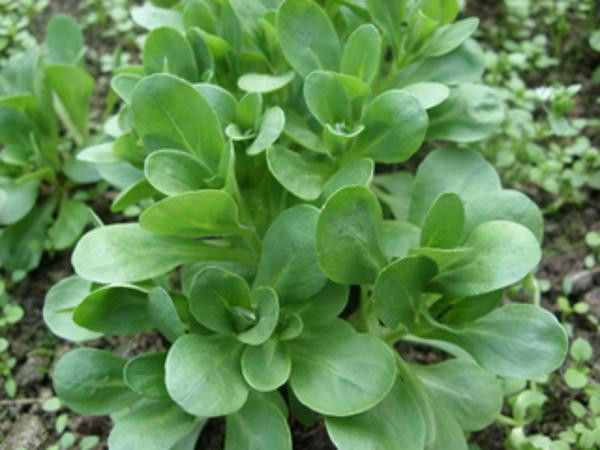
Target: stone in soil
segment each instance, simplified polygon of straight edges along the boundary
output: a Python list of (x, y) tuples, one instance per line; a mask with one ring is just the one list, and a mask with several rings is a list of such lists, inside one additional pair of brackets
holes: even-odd
[(48, 433), (43, 424), (40, 418), (34, 415), (28, 414), (29, 415), (24, 415), (19, 418), (8, 435), (5, 442), (0, 444), (0, 450), (31, 449), (38, 449), (43, 448), (43, 443), (47, 440)]
[(43, 381), (48, 365), (48, 358), (37, 355), (28, 357), (24, 365), (21, 366), (18, 370), (15, 377), (17, 383), (21, 388), (25, 388), (38, 385)]

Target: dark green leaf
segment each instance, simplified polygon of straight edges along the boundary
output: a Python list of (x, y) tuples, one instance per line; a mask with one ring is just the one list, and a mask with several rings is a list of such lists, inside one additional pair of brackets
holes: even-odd
[(363, 122), (365, 129), (358, 137), (352, 153), (373, 158), (376, 162), (387, 163), (397, 163), (404, 162), (417, 151), (423, 142), (428, 124), (427, 114), (419, 102), (411, 94), (398, 90), (392, 90), (384, 93), (374, 99), (369, 105), (364, 115)]
[(249, 398), (247, 403), (237, 412), (228, 416), (227, 421), (225, 450), (292, 450), (292, 440), (290, 430), (286, 418), (274, 404), (261, 395), (253, 394)]
[(82, 279), (76, 276), (71, 276), (60, 281), (49, 290), (45, 298), (43, 313), (44, 321), (53, 333), (64, 339), (79, 342), (99, 338), (101, 334), (90, 331), (77, 325), (73, 320), (73, 312), (89, 293), (91, 286), (91, 282)]
[(567, 338), (565, 330), (551, 313), (533, 305), (512, 304), (503, 307), (473, 322), (453, 331), (442, 329), (432, 332), (430, 336), (452, 342), (468, 351), (484, 368), (497, 375), (511, 378), (530, 379), (546, 376), (561, 365), (567, 353)]
[(339, 41), (335, 29), (326, 13), (314, 2), (310, 0), (286, 0), (279, 9), (277, 16), (277, 29), (281, 47), (286, 58), (295, 71), (304, 77), (316, 70), (339, 70), (341, 54)]
[(121, 410), (140, 398), (124, 384), (123, 378), (124, 360), (105, 351), (89, 348), (79, 348), (62, 357), (54, 370), (53, 383), (56, 393), (67, 406), (77, 412), (90, 415), (105, 415)]
[(111, 335), (130, 335), (145, 331), (154, 327), (147, 311), (147, 292), (132, 286), (106, 286), (91, 292), (74, 311), (73, 316), (75, 323), (90, 330)]
[(345, 417), (361, 413), (370, 409), (384, 399), (396, 381), (396, 365), (392, 351), (381, 341), (369, 335), (356, 333), (345, 321), (336, 320), (328, 324), (307, 328), (300, 337), (289, 343), (292, 354), (292, 372), (290, 380), (291, 387), (300, 401), (315, 411), (325, 415)]
[(379, 239), (379, 228), (382, 221), (382, 211), (376, 198), (366, 187), (347, 187), (336, 192), (325, 204), (319, 218), (317, 229), (317, 250), (320, 267), (331, 280), (341, 284), (355, 284), (372, 283), (380, 270), (386, 263), (386, 258), (380, 246)]
[(376, 27), (371, 24), (364, 24), (356, 29), (349, 37), (344, 49), (341, 61), (341, 71), (346, 74), (358, 77), (367, 83), (372, 83), (378, 72), (380, 63), (382, 42), (380, 34)]
[(249, 390), (241, 374), (239, 365), (241, 350), (241, 345), (234, 337), (187, 335), (179, 338), (171, 348), (167, 357), (166, 366), (166, 384), (170, 397), (174, 400), (185, 410), (194, 416), (213, 417), (231, 414), (237, 411), (245, 404), (249, 394)]
[(408, 330), (412, 330), (423, 306), (422, 301), (423, 290), (427, 284), (437, 273), (437, 267), (432, 261), (424, 257), (408, 257), (394, 262), (387, 266), (378, 276), (373, 291), (373, 299), (378, 316), (389, 328), (396, 328), (400, 323)]
[(166, 353), (158, 352), (156, 353), (149, 353), (138, 356), (128, 361), (124, 368), (124, 381), (133, 391), (147, 398), (163, 398), (168, 396), (166, 389), (164, 380), (165, 376), (165, 369)]
[(465, 215), (464, 206), (459, 196), (453, 193), (445, 193), (436, 198), (425, 219), (421, 232), (420, 244), (424, 247), (451, 248), (457, 247), (462, 242), (465, 226)]
[(270, 286), (277, 292), (282, 306), (291, 301), (305, 299), (319, 292), (326, 283), (326, 278), (319, 268), (317, 261), (315, 236), (318, 216), (318, 209), (307, 205), (301, 205), (289, 209), (280, 215), (273, 223), (265, 235), (263, 242), (263, 250), (254, 284), (258, 287), (263, 286)]
[(142, 80), (135, 89), (132, 102), (133, 121), (136, 129), (143, 139), (145, 144), (149, 150), (174, 149), (186, 150), (197, 157), (212, 171), (216, 173), (225, 144), (217, 116), (205, 98), (190, 84), (169, 74), (155, 74)]
[(251, 308), (250, 292), (247, 282), (238, 275), (216, 267), (207, 267), (198, 273), (193, 282), (189, 296), (190, 306), (190, 311), (197, 321), (209, 329), (219, 333), (232, 334), (237, 334), (236, 313), (237, 308), (244, 309), (249, 312)]
[(144, 63), (144, 68), (147, 75), (165, 72), (178, 76), (192, 82), (197, 81), (199, 77), (196, 65), (195, 57), (189, 42), (179, 32), (172, 28), (166, 27), (160, 27), (152, 30), (145, 39), (142, 58)]
[(112, 283), (140, 281), (164, 274), (178, 266), (190, 262), (208, 260), (236, 260), (240, 262), (253, 263), (253, 258), (244, 251), (219, 247), (196, 240), (156, 235), (143, 230), (134, 224), (123, 224), (98, 228), (84, 235), (75, 248), (72, 258), (73, 265), (77, 273), (83, 278), (101, 283)]
[(269, 392), (275, 390), (284, 384), (289, 378), (291, 371), (291, 358), (289, 350), (286, 344), (277, 339), (271, 339), (258, 346), (250, 346), (245, 349), (242, 355), (241, 362), (241, 369), (247, 383), (254, 389), (263, 392)]

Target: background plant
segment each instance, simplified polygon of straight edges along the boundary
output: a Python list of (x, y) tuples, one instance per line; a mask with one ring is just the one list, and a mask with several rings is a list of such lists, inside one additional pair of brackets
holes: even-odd
[(502, 132), (479, 147), (502, 170), (503, 178), (510, 184), (524, 189), (533, 184), (552, 196), (546, 208), (550, 213), (567, 203), (581, 203), (585, 201), (588, 189), (598, 190), (600, 186), (600, 153), (593, 138), (598, 128), (597, 118), (589, 117), (590, 104), (581, 104), (586, 100), (581, 95), (581, 71), (580, 62), (589, 48), (587, 40), (599, 21), (594, 12), (594, 2), (574, 2), (558, 0), (536, 2), (524, 1), (504, 1), (500, 7), (502, 22), (485, 29), (485, 39), (489, 46), (486, 50), (489, 71), (485, 80), (496, 87), (508, 106)]
[(38, 265), (44, 250), (63, 250), (73, 245), (87, 224), (96, 218), (84, 202), (93, 192), (93, 185), (100, 179), (94, 167), (74, 159), (77, 148), (87, 140), (89, 105), (95, 82), (83, 66), (84, 45), (83, 37), (77, 24), (68, 16), (56, 16), (48, 25), (44, 44), (15, 55), (8, 60), (0, 73), (0, 141), (3, 145), (0, 155), (0, 224), (4, 226), (0, 239), (0, 267), (12, 274), (14, 280), (18, 280)]

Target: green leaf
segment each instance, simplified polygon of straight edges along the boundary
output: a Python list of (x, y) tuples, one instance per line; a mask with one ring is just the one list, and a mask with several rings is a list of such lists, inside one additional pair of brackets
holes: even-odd
[(179, 338), (171, 348), (168, 354), (166, 364), (166, 384), (170, 397), (180, 405), (184, 410), (193, 415), (207, 417), (215, 417), (231, 414), (237, 411), (245, 404), (249, 394), (249, 390), (240, 372), (239, 363), (242, 345), (233, 338), (218, 336), (212, 336), (186, 335)]
[(293, 151), (281, 146), (274, 146), (267, 151), (267, 160), (270, 171), (280, 184), (287, 190), (296, 196), (307, 201), (313, 201), (320, 197), (325, 184), (331, 175), (332, 169), (330, 165), (322, 159), (312, 154), (307, 154)]
[(303, 332), (304, 328), (304, 324), (303, 320), (300, 315), (295, 313), (290, 315), (281, 320), (281, 324), (278, 335), (279, 339), (283, 341), (290, 341), (297, 338)]
[(196, 261), (233, 260), (240, 262), (252, 263), (254, 258), (244, 251), (219, 247), (196, 240), (156, 235), (143, 230), (134, 224), (120, 224), (95, 229), (83, 236), (75, 248), (72, 258), (72, 263), (76, 271), (82, 278), (101, 283), (115, 283), (140, 281), (161, 275), (183, 264)]
[(45, 73), (49, 83), (53, 89), (57, 103), (57, 111), (59, 116), (69, 131), (82, 140), (87, 135), (88, 129), (88, 119), (92, 93), (94, 89), (95, 83), (94, 79), (83, 69), (77, 66), (63, 65), (54, 65), (46, 67)]
[(587, 361), (591, 359), (593, 355), (593, 349), (591, 345), (588, 341), (583, 338), (579, 337), (573, 343), (571, 347), (570, 353), (574, 360), (578, 362), (583, 362)]
[(279, 317), (279, 303), (277, 295), (273, 289), (262, 287), (253, 292), (253, 303), (257, 306), (256, 310), (257, 320), (256, 324), (251, 328), (239, 334), (238, 339), (242, 342), (249, 345), (256, 346), (263, 344), (273, 335), (277, 326)]
[(156, 189), (166, 195), (174, 195), (197, 190), (204, 188), (207, 180), (211, 177), (210, 171), (194, 156), (178, 150), (160, 150), (150, 154), (146, 160), (145, 165), (145, 176), (149, 183)]
[(143, 354), (128, 361), (124, 368), (124, 381), (130, 389), (144, 397), (151, 398), (162, 398), (168, 396), (164, 382), (165, 372), (166, 353), (160, 352)]
[(237, 334), (236, 309), (251, 310), (250, 290), (246, 281), (238, 275), (218, 267), (207, 267), (198, 273), (193, 281), (189, 297), (191, 314), (204, 326), (215, 332), (229, 334)]
[(500, 414), (503, 402), (503, 391), (499, 380), (492, 374), (484, 370), (476, 364), (470, 361), (457, 359), (453, 359), (442, 363), (425, 366), (414, 365), (410, 367), (420, 379), (431, 395), (437, 399), (454, 417), (463, 429), (469, 431), (479, 430), (488, 426), (496, 420)]
[(140, 216), (139, 221), (142, 228), (155, 234), (196, 238), (201, 237), (236, 233), (241, 231), (238, 214), (238, 208), (233, 198), (223, 191), (215, 190), (202, 190), (174, 195), (147, 208)]
[(34, 139), (36, 138), (35, 125), (33, 121), (29, 118), (27, 114), (16, 107), (4, 106), (0, 106), (0, 140), (3, 144), (5, 148), (1, 156), (3, 161), (7, 163), (12, 163), (16, 165), (27, 165), (27, 160), (33, 152)]
[(535, 236), (537, 240), (541, 243), (543, 239), (544, 228), (543, 230), (544, 220), (542, 214), (537, 205), (527, 196), (517, 191), (509, 190), (498, 190), (490, 192), (486, 192), (470, 201), (465, 204), (465, 213), (466, 217), (465, 230), (465, 236), (469, 235), (475, 227), (484, 222), (496, 220), (502, 220), (514, 222), (522, 225), (528, 228)]
[(464, 206), (459, 196), (453, 193), (445, 193), (438, 196), (426, 216), (421, 232), (421, 236), (420, 245), (424, 247), (451, 248), (458, 247), (463, 239), (463, 232), (465, 228), (465, 213)]
[(373, 292), (373, 300), (375, 304), (375, 310), (384, 324), (393, 329), (402, 324), (408, 331), (412, 330), (423, 306), (422, 294), (426, 284), (437, 274), (437, 268), (434, 262), (424, 257), (409, 257), (395, 261), (382, 270), (376, 280)]
[(175, 449), (177, 443), (190, 433), (198, 419), (186, 413), (178, 406), (169, 399), (154, 401), (149, 401), (138, 405), (131, 411), (116, 420), (108, 439), (108, 444), (111, 450), (129, 450), (133, 449), (156, 450)]
[(380, 239), (381, 245), (388, 259), (401, 258), (407, 256), (412, 249), (419, 246), (420, 236), (421, 230), (412, 223), (399, 220), (386, 220), (381, 224), (380, 231)]
[(479, 23), (479, 19), (472, 17), (457, 21), (457, 22), (438, 29), (428, 44), (418, 52), (429, 58), (447, 54), (459, 47), (465, 41), (477, 30)]
[(121, 191), (117, 197), (115, 197), (111, 206), (111, 211), (116, 213), (124, 211), (132, 206), (136, 205), (144, 200), (151, 198), (157, 193), (150, 183), (144, 178), (133, 184)]
[(79, 342), (99, 338), (101, 334), (90, 331), (81, 327), (74, 322), (73, 317), (73, 312), (88, 294), (91, 288), (91, 282), (82, 279), (76, 276), (71, 276), (60, 281), (50, 289), (46, 295), (44, 303), (43, 314), (44, 320), (46, 324), (54, 334), (64, 339)]
[[(39, 181), (33, 180), (25, 183), (17, 182), (10, 180), (5, 181), (3, 179), (0, 183), (0, 190), (4, 195), (4, 201), (0, 207), (0, 225), (7, 225), (15, 224), (21, 220), (31, 211), (35, 204), (38, 194)], [(0, 107), (0, 115), (2, 109)]]
[(446, 100), (450, 94), (449, 88), (445, 84), (430, 82), (422, 82), (420, 83), (412, 84), (403, 88), (402, 90), (411, 94), (416, 98), (424, 109), (430, 109), (440, 104)]
[(274, 107), (267, 110), (264, 115), (256, 139), (246, 151), (248, 155), (256, 155), (261, 153), (272, 146), (280, 137), (285, 127), (285, 115), (282, 109), (278, 107)]
[(435, 280), (435, 285), (448, 295), (459, 297), (464, 296), (473, 296), (490, 292), (509, 286), (521, 280), (536, 268), (541, 259), (541, 250), (536, 238), (528, 229), (516, 223), (503, 221), (491, 221), (478, 225), (469, 236), (464, 244), (465, 248), (473, 248), (473, 253), (469, 259), (453, 265), (447, 270), (443, 270)]
[(264, 101), (262, 95), (256, 92), (249, 92), (242, 97), (236, 107), (236, 123), (243, 132), (258, 130), (262, 116)]
[(141, 76), (136, 74), (130, 73), (121, 73), (112, 78), (111, 83), (111, 87), (120, 98), (127, 104), (131, 104), (131, 102), (135, 88), (139, 82), (142, 78)]
[(325, 204), (319, 217), (317, 228), (317, 250), (319, 263), (323, 271), (331, 280), (341, 284), (369, 284), (373, 282), (379, 271), (386, 263), (386, 258), (380, 246), (379, 239), (379, 228), (382, 221), (382, 211), (376, 198), (366, 187), (347, 187), (336, 192)]
[(587, 375), (579, 369), (575, 367), (570, 367), (565, 370), (564, 378), (565, 382), (569, 388), (574, 389), (583, 389), (587, 385), (589, 381)]
[(361, 158), (363, 159), (353, 161), (343, 166), (329, 178), (323, 187), (323, 196), (327, 198), (340, 189), (349, 186), (369, 186), (373, 178), (374, 168), (374, 162), (369, 158)]
[(595, 30), (592, 34), (589, 39), (589, 44), (595, 51), (600, 52), (600, 30)]
[(326, 283), (326, 278), (319, 268), (317, 261), (315, 235), (319, 213), (316, 208), (306, 205), (301, 205), (289, 209), (280, 215), (273, 223), (265, 235), (263, 241), (263, 248), (254, 285), (258, 287), (263, 286), (270, 286), (277, 292), (281, 305), (297, 300), (302, 300), (310, 297), (320, 291)]
[(81, 151), (75, 156), (78, 161), (96, 164), (109, 164), (121, 161), (114, 152), (115, 142), (111, 142), (113, 141), (87, 147)]
[(450, 147), (431, 152), (420, 165), (412, 189), (412, 200), (410, 204), (410, 221), (418, 225), (422, 225), (429, 210), (438, 196), (446, 192), (452, 192), (458, 195), (465, 204), (487, 192), (497, 191), (501, 189), (500, 179), (493, 166), (486, 161), (478, 152), (468, 149)]
[(58, 250), (63, 250), (71, 247), (82, 234), (87, 224), (91, 222), (92, 218), (90, 211), (84, 203), (64, 198), (60, 206), (58, 216), (52, 227), (49, 228), (48, 233), (53, 243), (53, 247)]
[(280, 45), (287, 60), (297, 73), (304, 77), (316, 70), (338, 70), (340, 65), (341, 53), (339, 41), (334, 27), (326, 13), (314, 2), (310, 0), (286, 0), (279, 9), (277, 15), (277, 28)]
[(133, 122), (137, 131), (141, 136), (148, 150), (175, 149), (186, 150), (200, 159), (212, 172), (216, 173), (225, 144), (217, 116), (207, 101), (192, 85), (185, 81), (168, 74), (156, 74), (145, 78), (138, 84), (134, 92), (132, 103)]
[(321, 154), (327, 154), (328, 150), (324, 145), (320, 137), (315, 134), (303, 118), (294, 111), (290, 109), (286, 109), (286, 122), (283, 134), (293, 142), (310, 151)]
[(93, 291), (78, 305), (73, 314), (73, 319), (76, 324), (93, 331), (111, 335), (131, 335), (151, 329), (153, 325), (147, 311), (147, 292), (134, 286), (106, 286)]
[(253, 393), (249, 398), (246, 404), (237, 412), (228, 416), (226, 422), (226, 433), (225, 450), (292, 450), (292, 439), (287, 420), (277, 406), (262, 396)]
[(392, 90), (384, 93), (375, 98), (369, 105), (364, 115), (363, 122), (365, 129), (358, 137), (351, 153), (371, 157), (377, 162), (386, 163), (400, 163), (405, 161), (413, 155), (423, 143), (428, 124), (427, 114), (418, 101), (410, 94), (400, 90)]
[(71, 409), (81, 414), (94, 415), (106, 415), (123, 409), (138, 399), (138, 395), (129, 389), (123, 381), (123, 369), (126, 361), (105, 351), (89, 348), (79, 348), (62, 357), (57, 363), (53, 376), (53, 386), (60, 399)]
[(44, 245), (47, 238), (46, 232), (56, 206), (54, 200), (51, 198), (38, 207), (33, 209), (20, 221), (5, 228), (0, 235), (0, 266), (5, 270), (12, 272), (20, 271), (27, 272), (35, 268), (39, 265), (44, 249)]
[(304, 322), (310, 325), (317, 325), (330, 322), (335, 319), (344, 311), (349, 299), (349, 287), (329, 282), (328, 282), (322, 290), (312, 297), (304, 301), (293, 304), (290, 309), (300, 316)]
[(243, 26), (248, 32), (255, 36), (260, 32), (259, 25), (260, 21), (267, 12), (276, 10), (278, 5), (283, 1), (279, 0), (253, 0), (249, 1), (245, 0), (230, 0), (230, 4)]
[(366, 0), (365, 3), (368, 11), (374, 22), (382, 29), (389, 39), (392, 44), (396, 53), (400, 52), (403, 24), (405, 19), (406, 1), (370, 0)]
[(565, 330), (551, 313), (535, 306), (522, 304), (513, 304), (503, 307), (473, 322), (455, 330), (439, 329), (430, 333), (431, 337), (447, 340), (467, 350), (477, 361), (480, 365), (489, 371), (503, 377), (526, 379), (534, 379), (548, 375), (561, 365), (566, 355), (568, 344)]
[(459, 325), (467, 322), (471, 322), (483, 316), (488, 314), (497, 308), (503, 299), (504, 294), (504, 290), (499, 290), (477, 296), (466, 297), (453, 301), (450, 310), (444, 314), (442, 321), (445, 323), (455, 324)]
[(409, 391), (415, 398), (417, 407), (425, 422), (426, 429), (425, 434), (425, 446), (419, 448), (424, 448), (428, 450), (444, 450), (449, 449), (464, 450), (468, 449), (464, 433), (460, 426), (452, 414), (428, 392), (426, 388), (409, 366), (399, 359), (400, 374), (407, 385)]
[(198, 81), (199, 77), (194, 54), (188, 41), (179, 32), (172, 28), (167, 27), (155, 28), (149, 33), (144, 42), (143, 53), (142, 57), (144, 65), (144, 69), (147, 75), (165, 72), (185, 79), (191, 82)]
[(85, 46), (83, 34), (78, 24), (71, 16), (60, 14), (53, 17), (49, 22), (47, 27), (44, 41), (46, 49), (46, 61), (50, 64), (75, 64), (79, 62), (83, 55), (84, 47)]
[[(183, 17), (184, 27), (188, 30), (194, 27), (198, 27), (212, 33), (217, 33), (216, 20), (208, 5), (203, 0), (191, 0), (181, 8), (183, 11)], [(167, 7), (171, 7), (180, 2), (177, 0), (168, 0), (171, 4)]]
[(485, 68), (485, 55), (480, 45), (472, 39), (468, 39), (465, 43), (452, 52), (439, 57), (427, 59), (404, 70), (397, 81), (397, 86), (406, 86), (417, 83), (426, 82), (434, 82), (449, 85), (461, 83), (475, 83), (480, 82)]
[[(428, 399), (429, 406), (428, 406), (431, 416), (427, 423), (426, 442), (426, 450), (444, 450), (449, 449), (464, 450), (468, 450), (468, 446), (466, 441), (464, 432), (455, 418), (444, 406), (433, 398)], [(420, 399), (419, 406), (424, 407), (423, 402), (425, 401)]]
[(324, 126), (328, 124), (332, 125), (341, 124), (349, 127), (351, 121), (352, 106), (349, 98), (343, 85), (335, 78), (330, 73), (321, 71), (314, 71), (307, 76), (304, 83), (304, 98), (311, 114)]
[(392, 351), (381, 341), (369, 335), (357, 334), (345, 321), (337, 320), (328, 324), (307, 328), (300, 337), (289, 343), (292, 354), (292, 372), (290, 380), (291, 387), (300, 401), (311, 409), (324, 415), (345, 417), (361, 413), (370, 409), (383, 400), (396, 382), (396, 365)]
[(423, 449), (424, 445), (426, 432), (424, 419), (419, 411), (418, 399), (412, 391), (411, 387), (398, 380), (384, 400), (368, 411), (352, 417), (326, 417), (325, 421), (328, 434), (337, 447), (346, 450), (362, 450), (366, 449), (379, 450), (389, 450), (394, 448), (411, 449)]
[(146, 5), (132, 7), (131, 14), (133, 21), (139, 26), (148, 30), (152, 30), (161, 27), (170, 27), (182, 32), (184, 31), (182, 16), (181, 12), (174, 10), (154, 7), (150, 4), (144, 4)]
[(271, 339), (258, 346), (249, 346), (244, 350), (241, 360), (241, 369), (246, 382), (254, 389), (261, 392), (270, 392), (275, 390), (286, 383), (291, 373), (291, 358), (289, 350), (286, 344), (277, 339)]
[(201, 83), (193, 85), (202, 95), (216, 113), (223, 128), (236, 121), (236, 116), (237, 100), (229, 91), (219, 86), (206, 83)]
[(341, 64), (341, 70), (343, 73), (357, 77), (370, 84), (375, 78), (379, 70), (381, 54), (382, 42), (381, 36), (376, 27), (371, 24), (365, 24), (360, 26), (349, 36), (342, 55)]
[(251, 73), (243, 74), (238, 80), (238, 87), (242, 90), (248, 92), (258, 92), (264, 94), (277, 91), (289, 85), (295, 79), (295, 73), (291, 71), (281, 75), (275, 75)]
[(226, 40), (220, 36), (213, 34), (207, 32), (199, 28), (195, 27), (189, 30), (188, 36), (195, 34), (199, 35), (207, 46), (214, 59), (222, 59), (226, 57), (232, 50), (231, 44)]
[(148, 313), (154, 325), (170, 342), (174, 342), (185, 333), (185, 327), (178, 315), (175, 305), (168, 292), (161, 288), (155, 288), (148, 293)]
[(444, 24), (450, 23), (454, 21), (460, 10), (459, 3), (457, 0), (425, 0), (422, 5), (422, 10), (426, 15), (434, 20)]
[(441, 140), (464, 143), (479, 141), (484, 139), (499, 131), (505, 115), (504, 107), (495, 90), (486, 86), (466, 83), (450, 90), (450, 96), (441, 104), (429, 110), (430, 123), (427, 133), (427, 140)]

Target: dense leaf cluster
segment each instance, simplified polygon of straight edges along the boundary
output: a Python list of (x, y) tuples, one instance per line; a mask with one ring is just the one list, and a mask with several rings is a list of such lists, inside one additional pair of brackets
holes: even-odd
[[(77, 244), (72, 259), (77, 275), (60, 282), (47, 295), (44, 314), (49, 327), (59, 336), (79, 343), (104, 335), (127, 336), (156, 329), (168, 343), (168, 351), (143, 354), (127, 361), (108, 352), (89, 347), (78, 348), (60, 359), (54, 374), (54, 387), (65, 404), (82, 414), (113, 414), (115, 424), (109, 439), (110, 449), (192, 449), (207, 418), (227, 416), (226, 449), (292, 449), (288, 414), (309, 425), (320, 414), (334, 443), (341, 449), (466, 449), (465, 432), (482, 429), (497, 418), (502, 404), (501, 377), (537, 378), (559, 367), (566, 353), (566, 333), (551, 314), (530, 304), (503, 304), (503, 290), (532, 273), (541, 259), (542, 217), (534, 203), (521, 193), (503, 189), (494, 168), (476, 152), (463, 146), (492, 134), (503, 119), (503, 108), (493, 91), (478, 83), (483, 70), (483, 54), (471, 37), (477, 26), (477, 19), (456, 20), (458, 3), (438, 0), (354, 0), (318, 2), (311, 0), (194, 0), (179, 2), (166, 0), (134, 9), (132, 17), (149, 31), (144, 41), (143, 65), (120, 68), (111, 85), (123, 104), (106, 126), (107, 138), (79, 154), (81, 159), (95, 163), (105, 180), (123, 190), (112, 205), (115, 212), (142, 204), (138, 222), (103, 226), (88, 232)], [(434, 365), (417, 364), (404, 358), (394, 347), (400, 340), (440, 349), (449, 357)], [(425, 155), (415, 175), (395, 169), (428, 141), (451, 142)]]

